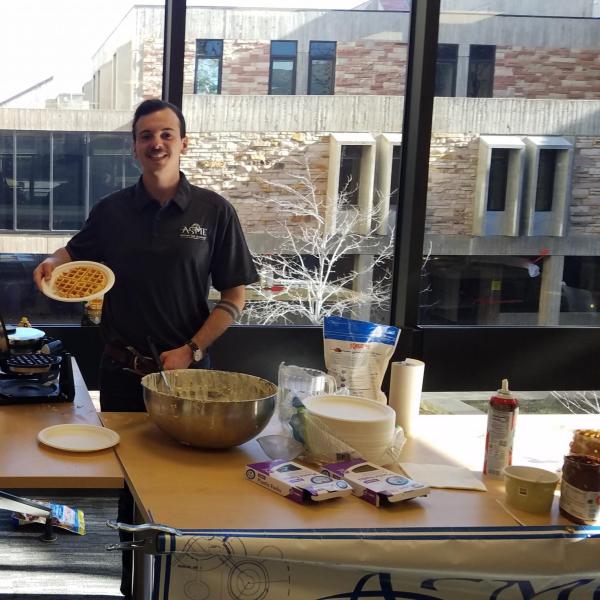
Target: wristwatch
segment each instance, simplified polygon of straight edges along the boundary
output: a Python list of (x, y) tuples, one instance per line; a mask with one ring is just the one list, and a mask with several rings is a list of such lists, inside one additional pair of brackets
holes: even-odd
[(204, 351), (201, 349), (199, 347), (193, 340), (191, 340), (185, 343), (191, 348), (192, 352), (192, 357), (194, 362), (199, 362), (204, 356)]

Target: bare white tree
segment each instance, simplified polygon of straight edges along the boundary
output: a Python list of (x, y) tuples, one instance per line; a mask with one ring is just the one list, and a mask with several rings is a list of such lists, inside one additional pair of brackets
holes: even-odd
[(571, 413), (583, 414), (587, 413), (592, 414), (600, 414), (600, 398), (597, 391), (589, 391), (567, 392), (552, 391), (551, 395), (555, 398)]
[[(305, 322), (321, 324), (323, 317), (333, 315), (352, 317), (364, 306), (385, 309), (390, 297), (389, 281), (391, 275), (383, 268), (384, 275), (377, 280), (372, 279), (372, 270), (384, 264), (393, 256), (393, 235), (383, 237), (376, 234), (379, 224), (376, 218), (366, 224), (359, 210), (348, 202), (350, 191), (347, 185), (335, 202), (335, 228), (331, 227), (326, 197), (319, 192), (318, 177), (311, 172), (310, 165), (306, 161), (300, 175), (290, 174), (293, 180), (290, 184), (264, 180), (260, 180), (274, 191), (266, 196), (265, 201), (276, 209), (278, 214), (278, 228), (268, 234), (278, 240), (277, 254), (254, 256), (263, 283), (251, 286), (244, 315), (248, 322), (258, 324), (279, 324)], [(355, 267), (351, 270), (341, 271), (341, 262), (344, 257), (357, 254), (370, 255), (364, 267)], [(352, 284), (359, 277), (369, 282), (359, 291), (352, 289)]]

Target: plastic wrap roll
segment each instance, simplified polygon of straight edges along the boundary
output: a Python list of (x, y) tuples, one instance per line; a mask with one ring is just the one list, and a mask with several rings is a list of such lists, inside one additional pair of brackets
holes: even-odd
[(393, 362), (391, 366), (391, 373), (389, 397), (389, 404), (396, 412), (396, 424), (403, 428), (406, 436), (410, 436), (414, 430), (419, 411), (424, 373), (425, 363), (416, 359), (409, 358), (400, 362)]

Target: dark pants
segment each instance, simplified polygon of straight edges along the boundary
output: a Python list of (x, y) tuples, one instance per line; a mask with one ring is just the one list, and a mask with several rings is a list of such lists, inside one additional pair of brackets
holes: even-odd
[[(100, 404), (102, 412), (145, 412), (145, 406), (143, 398), (143, 389), (140, 382), (141, 376), (124, 369), (122, 365), (103, 353), (101, 360), (99, 384), (100, 390)], [(120, 523), (135, 524), (135, 506), (133, 497), (126, 483), (119, 498), (117, 519)], [(121, 592), (126, 598), (130, 598), (132, 593), (132, 575), (133, 551), (122, 551), (122, 569)], [(210, 368), (210, 358), (206, 355), (203, 360), (190, 366), (190, 368)], [(133, 541), (133, 534), (121, 531), (119, 533), (121, 542)]]

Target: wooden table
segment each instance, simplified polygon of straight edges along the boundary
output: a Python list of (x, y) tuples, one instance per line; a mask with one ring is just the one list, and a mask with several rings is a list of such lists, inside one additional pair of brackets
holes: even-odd
[(73, 453), (52, 448), (39, 443), (36, 436), (40, 430), (53, 425), (70, 423), (101, 424), (74, 358), (73, 367), (76, 392), (74, 402), (61, 402), (0, 406), (0, 489), (107, 489), (124, 487), (122, 471), (113, 449), (84, 453)]
[[(298, 527), (353, 527), (361, 518), (367, 518), (371, 527), (411, 525), (415, 527), (448, 526), (515, 525), (515, 514), (527, 525), (569, 525), (568, 521), (558, 514), (557, 501), (550, 515), (537, 515), (505, 510), (496, 502), (503, 497), (503, 481), (481, 476), (489, 492), (435, 489), (427, 500), (399, 504), (386, 510), (376, 510), (364, 502), (354, 498), (341, 511), (336, 503), (325, 503), (308, 509), (244, 480), (245, 464), (269, 460), (255, 440), (227, 451), (206, 451), (182, 445), (163, 434), (145, 413), (101, 413), (101, 419), (106, 426), (118, 432), (122, 440), (116, 450), (144, 519), (184, 529), (221, 528), (226, 529), (247, 527), (249, 522), (255, 528)], [(461, 465), (478, 472), (482, 466), (486, 423), (484, 416), (423, 416), (416, 437), (408, 440), (402, 452), (401, 461)], [(600, 427), (600, 415), (520, 415), (515, 442), (515, 464), (526, 464), (559, 470), (573, 430), (578, 427)], [(173, 497), (182, 498), (182, 502), (173, 503)]]
[[(406, 573), (424, 571), (448, 574), (448, 569), (470, 574), (493, 573), (543, 579), (550, 574), (572, 576), (576, 567), (594, 573), (595, 581), (600, 587), (600, 527), (583, 542), (568, 537), (578, 530), (558, 513), (557, 499), (549, 515), (533, 515), (503, 508), (503, 482), (483, 477), (489, 492), (434, 489), (428, 497), (380, 509), (354, 497), (308, 506), (299, 505), (244, 479), (246, 463), (267, 460), (256, 440), (228, 451), (204, 451), (179, 444), (162, 433), (144, 413), (101, 413), (103, 423), (120, 434), (122, 442), (116, 449), (143, 520), (179, 528), (186, 531), (184, 538), (166, 537), (161, 548), (172, 551), (167, 558), (159, 556), (154, 583), (160, 598), (169, 598), (178, 583), (168, 582), (165, 573), (177, 573), (185, 579), (178, 585), (207, 585), (216, 598), (224, 591), (214, 586), (242, 570), (240, 564), (275, 544), (279, 553), (290, 561), (288, 568), (300, 573), (304, 561), (313, 560), (322, 566), (324, 582), (344, 582), (343, 575), (336, 576), (336, 563), (357, 567), (356, 578), (366, 567)], [(418, 437), (407, 441), (400, 461), (447, 464), (468, 464), (476, 469), (482, 463), (485, 417), (423, 416)], [(527, 415), (520, 420), (515, 448), (524, 448), (524, 454), (517, 453), (517, 461), (527, 465), (541, 456), (546, 467), (549, 459), (562, 462), (571, 434), (570, 427), (593, 426), (587, 415), (566, 419), (558, 414), (553, 419)], [(230, 557), (219, 566), (220, 574), (202, 572), (202, 564), (210, 564), (212, 553)], [(541, 453), (530, 455), (526, 441), (535, 434)], [(485, 544), (491, 538), (502, 551), (487, 552)], [(265, 565), (281, 568), (277, 560), (266, 560)], [(313, 576), (297, 575), (306, 584)], [(551, 438), (555, 432), (562, 431), (562, 438)], [(191, 553), (187, 564), (181, 556)], [(315, 598), (323, 591), (311, 590)], [(194, 571), (196, 579), (186, 581)], [(554, 447), (547, 441), (558, 440)]]

